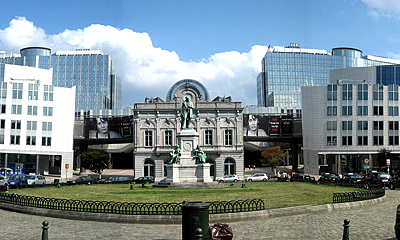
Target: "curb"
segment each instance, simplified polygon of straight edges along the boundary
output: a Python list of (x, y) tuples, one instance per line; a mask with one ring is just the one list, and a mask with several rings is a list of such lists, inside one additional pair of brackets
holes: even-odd
[[(106, 222), (126, 223), (133, 224), (182, 224), (182, 215), (126, 215), (120, 214), (98, 213), (85, 212), (67, 211), (16, 205), (8, 203), (0, 202), (0, 208), (6, 210), (27, 214), (67, 219)], [(375, 199), (353, 202), (329, 204), (314, 206), (308, 205), (284, 208), (247, 212), (219, 214), (209, 214), (209, 222), (235, 222), (255, 220), (305, 214), (314, 213), (320, 213), (338, 211), (353, 208), (358, 208), (383, 202), (387, 195)]]

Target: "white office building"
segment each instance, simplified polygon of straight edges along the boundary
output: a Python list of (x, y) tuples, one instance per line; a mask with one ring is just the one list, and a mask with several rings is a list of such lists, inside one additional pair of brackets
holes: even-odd
[(0, 166), (2, 170), (7, 169), (7, 174), (60, 174), (62, 179), (71, 178), (73, 174), (73, 159), (74, 155), (73, 148), (75, 100), (75, 88), (56, 87), (52, 86), (52, 69), (47, 70), (38, 68), (14, 65), (0, 64), (0, 103), (1, 107), (0, 118)]
[[(399, 128), (399, 85), (391, 83), (387, 85), (381, 84), (361, 78), (360, 80), (337, 79), (326, 86), (302, 86), (303, 117), (302, 121), (303, 131), (304, 172), (308, 174), (317, 175), (323, 172), (343, 173), (350, 172), (365, 172), (373, 169), (382, 171), (389, 167), (395, 170), (399, 168), (400, 163)], [(383, 148), (389, 150), (390, 154), (383, 159), (378, 157), (378, 151)], [(364, 75), (369, 72), (364, 70)]]

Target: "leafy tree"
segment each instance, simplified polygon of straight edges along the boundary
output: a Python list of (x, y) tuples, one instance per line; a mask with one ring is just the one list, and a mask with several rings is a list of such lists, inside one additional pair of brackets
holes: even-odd
[(285, 157), (287, 153), (282, 150), (281, 149), (278, 145), (277, 147), (271, 147), (262, 152), (261, 155), (262, 159), (259, 161), (261, 161), (263, 166), (267, 165), (269, 164), (272, 168), (274, 171), (275, 176), (276, 174), (276, 167), (280, 164), (278, 163), (283, 162), (284, 158)]
[(390, 159), (391, 152), (392, 151), (387, 148), (386, 148), (382, 147), (384, 148), (379, 148), (378, 151), (377, 158), (379, 167), (385, 167), (386, 165), (386, 159)]
[(110, 158), (109, 154), (105, 151), (92, 151), (88, 152), (83, 152), (82, 155), (81, 161), (82, 167), (83, 167), (90, 170), (95, 173), (99, 173), (99, 177), (101, 180), (101, 173), (102, 175), (104, 169), (108, 169), (107, 168), (110, 162)]

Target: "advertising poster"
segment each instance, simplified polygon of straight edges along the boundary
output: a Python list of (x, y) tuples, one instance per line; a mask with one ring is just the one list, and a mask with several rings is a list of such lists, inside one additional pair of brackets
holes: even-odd
[(132, 138), (132, 116), (127, 116), (123, 117), (109, 117), (85, 118), (85, 138), (94, 139), (115, 139)]
[(270, 116), (269, 126), (270, 124), (269, 135), (272, 136), (280, 136), (280, 117), (278, 116)]
[(244, 127), (243, 132), (243, 136), (249, 136), (266, 137), (268, 136), (267, 131), (268, 133), (268, 117), (258, 116), (260, 115), (243, 114), (244, 119), (243, 124)]
[(293, 118), (290, 116), (282, 116), (281, 121), (281, 135), (284, 136), (292, 136), (293, 134), (292, 126)]

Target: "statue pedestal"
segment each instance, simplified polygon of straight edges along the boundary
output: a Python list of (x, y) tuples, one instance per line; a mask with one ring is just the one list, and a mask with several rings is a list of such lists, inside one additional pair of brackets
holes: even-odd
[(195, 130), (191, 129), (185, 129), (177, 134), (177, 142), (181, 149), (181, 155), (179, 164), (171, 164), (167, 165), (167, 177), (164, 183), (185, 183), (208, 182), (212, 182), (210, 175), (210, 164), (196, 164), (196, 159), (193, 151), (197, 146), (199, 142), (199, 134)]

